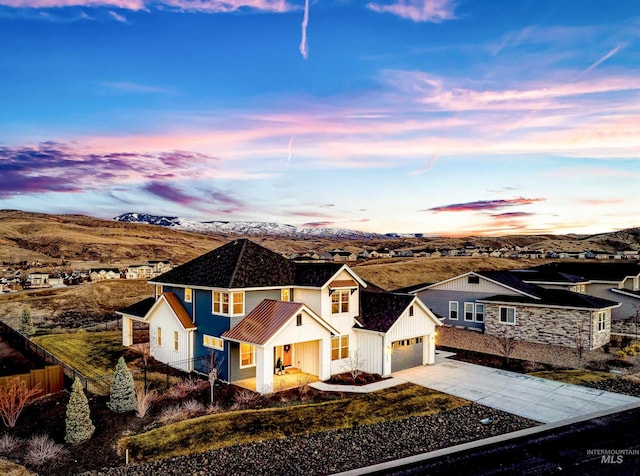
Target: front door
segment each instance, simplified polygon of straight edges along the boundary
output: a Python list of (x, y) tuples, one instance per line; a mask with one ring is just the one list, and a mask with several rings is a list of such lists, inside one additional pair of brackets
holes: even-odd
[(283, 348), (283, 366), (288, 367), (292, 365), (292, 346), (290, 345), (284, 345)]

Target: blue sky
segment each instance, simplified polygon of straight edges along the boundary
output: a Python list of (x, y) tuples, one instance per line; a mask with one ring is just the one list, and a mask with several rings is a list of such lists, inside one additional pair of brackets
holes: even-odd
[(640, 226), (640, 3), (626, 0), (592, 1), (309, 0), (0, 0), (0, 207), (52, 213), (80, 213), (106, 218), (130, 211), (180, 216), (201, 220), (254, 220), (388, 232), (415, 232), (452, 235), (526, 233), (591, 233)]

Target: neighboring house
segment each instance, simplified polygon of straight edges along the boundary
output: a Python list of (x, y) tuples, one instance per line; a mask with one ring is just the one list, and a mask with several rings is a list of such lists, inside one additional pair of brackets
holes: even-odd
[(95, 281), (115, 279), (120, 279), (121, 275), (119, 269), (115, 268), (91, 268), (89, 274), (89, 278), (90, 276), (91, 281)]
[(154, 275), (154, 268), (147, 264), (145, 265), (130, 265), (127, 269), (125, 273), (126, 279), (151, 279)]
[(151, 354), (158, 360), (186, 371), (208, 372), (212, 355), (218, 363), (220, 378), (233, 383), (254, 378), (257, 390), (263, 393), (273, 389), (275, 364), (279, 360), (286, 367), (293, 367), (324, 380), (358, 362), (360, 370), (387, 375), (404, 367), (435, 363), (435, 327), (442, 324), (416, 296), (389, 293), (376, 289), (368, 292), (368, 285), (345, 263), (296, 263), (248, 240), (240, 239), (229, 243), (151, 280), (156, 287), (155, 297), (118, 311), (123, 319), (123, 346), (133, 343), (133, 320), (149, 323)]
[(49, 278), (49, 284), (52, 286), (64, 286), (64, 276), (60, 274), (56, 275), (51, 275)]
[(33, 272), (28, 274), (27, 278), (30, 283), (30, 287), (49, 287), (49, 273)]
[(156, 277), (172, 269), (171, 261), (161, 260), (151, 260), (147, 261), (147, 265), (152, 268), (152, 277)]
[[(611, 310), (620, 307), (620, 303), (563, 289), (559, 283), (553, 283), (551, 290), (524, 280), (531, 278), (537, 272), (484, 271), (468, 273), (411, 291), (418, 296), (447, 325), (471, 329), (495, 336), (506, 335), (531, 342), (569, 346), (575, 346), (578, 339), (585, 349), (593, 349), (603, 345), (609, 341), (611, 329)], [(583, 281), (570, 275), (561, 275), (568, 288)], [(546, 280), (555, 273), (540, 273)]]
[[(578, 291), (588, 295), (619, 302), (620, 306), (612, 310), (612, 319), (617, 320), (628, 319), (636, 315), (637, 309), (640, 304), (640, 297), (637, 292), (640, 291), (640, 264), (629, 262), (595, 262), (562, 262), (552, 263), (532, 268), (535, 272), (550, 275), (554, 273), (561, 275), (579, 277), (580, 281)], [(530, 281), (546, 287), (546, 284)]]

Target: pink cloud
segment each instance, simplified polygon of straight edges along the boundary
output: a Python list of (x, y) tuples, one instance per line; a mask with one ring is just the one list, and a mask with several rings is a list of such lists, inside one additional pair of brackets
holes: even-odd
[(417, 22), (427, 22), (438, 23), (444, 20), (455, 19), (454, 11), (455, 7), (451, 0), (394, 0), (390, 2), (388, 0), (384, 3), (370, 3), (366, 6), (371, 10), (380, 13), (388, 13)]
[(591, 206), (607, 206), (605, 207), (623, 205), (627, 201), (620, 199), (582, 199), (577, 201), (582, 205)]
[(306, 227), (317, 228), (321, 228), (330, 227), (336, 224), (334, 223), (336, 222), (324, 221), (322, 222), (310, 222), (302, 224), (302, 226)]
[[(286, 0), (161, 0), (157, 3), (183, 11), (194, 11), (212, 13), (223, 13), (239, 11), (244, 9), (275, 13), (281, 13), (297, 9)], [(148, 4), (152, 4), (153, 2), (142, 0), (0, 0), (0, 5), (16, 8), (59, 8), (76, 6), (85, 7), (112, 7), (130, 10), (144, 10)], [(110, 13), (118, 21), (126, 21), (121, 15)]]
[(519, 198), (503, 200), (487, 200), (454, 204), (435, 207), (420, 211), (441, 212), (460, 212), (486, 210), (492, 210), (521, 205), (526, 205), (546, 200), (541, 198), (527, 198), (519, 197)]

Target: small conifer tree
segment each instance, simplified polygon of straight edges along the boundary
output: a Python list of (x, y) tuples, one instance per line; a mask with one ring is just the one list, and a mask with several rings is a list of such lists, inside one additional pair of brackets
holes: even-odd
[(133, 377), (125, 362), (123, 357), (120, 357), (117, 363), (111, 386), (110, 399), (107, 406), (114, 412), (121, 413), (136, 410), (136, 397)]
[(20, 322), (19, 331), (22, 334), (28, 336), (33, 336), (35, 333), (35, 327), (34, 327), (30, 309), (26, 306), (23, 310)]
[(84, 392), (80, 379), (76, 378), (72, 386), (72, 392), (67, 406), (66, 415), (66, 422), (65, 442), (73, 444), (80, 443), (89, 439), (93, 434), (95, 429), (90, 416), (90, 410), (88, 400)]

